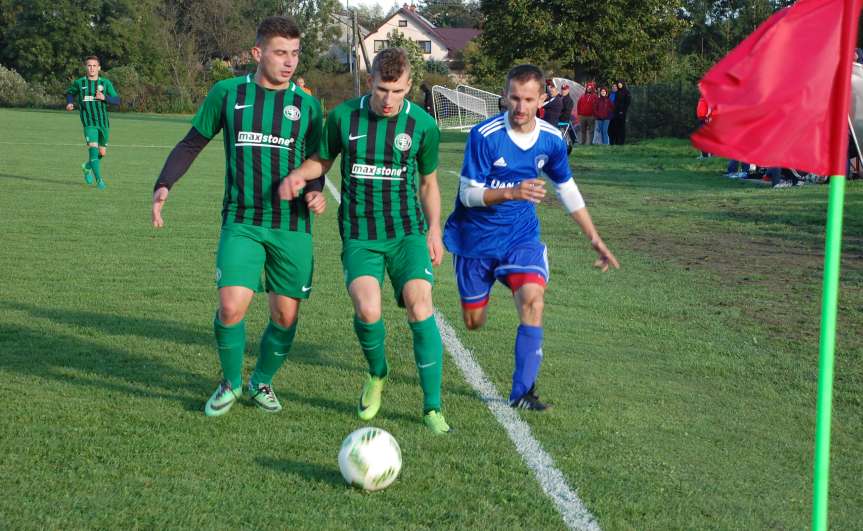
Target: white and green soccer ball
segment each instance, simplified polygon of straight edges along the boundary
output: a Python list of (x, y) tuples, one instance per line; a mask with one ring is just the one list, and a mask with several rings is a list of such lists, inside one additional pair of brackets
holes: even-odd
[(372, 427), (366, 427), (357, 430), (348, 435), (342, 443), (338, 459), (340, 471), (346, 482), (356, 487), (369, 491), (380, 490), (387, 487), (398, 477), (402, 464), (402, 459), (400, 447), (394, 437), (385, 430)]

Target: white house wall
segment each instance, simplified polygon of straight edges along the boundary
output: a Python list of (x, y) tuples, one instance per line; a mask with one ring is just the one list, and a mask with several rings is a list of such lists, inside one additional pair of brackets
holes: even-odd
[[(370, 56), (370, 64), (376, 54), (375, 47), (375, 41), (386, 41), (390, 32), (397, 30), (408, 38), (414, 41), (431, 41), (431, 53), (424, 53), (425, 60), (432, 60), (443, 61), (447, 59), (448, 50), (438, 39), (437, 37), (429, 35), (424, 29), (420, 27), (411, 19), (405, 17), (400, 14), (396, 14), (382, 25), (377, 31), (372, 33), (364, 40), (364, 44)], [(407, 26), (403, 27), (399, 27), (399, 21), (407, 21)], [(360, 65), (361, 69), (365, 70), (365, 64), (361, 60)]]

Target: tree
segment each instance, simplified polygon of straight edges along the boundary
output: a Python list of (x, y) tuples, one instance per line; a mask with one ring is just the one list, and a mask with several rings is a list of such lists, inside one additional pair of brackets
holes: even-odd
[(556, 63), (580, 79), (602, 76), (621, 77), (637, 82), (654, 81), (683, 26), (679, 16), (680, 0), (610, 0), (600, 3), (584, 0), (551, 0), (540, 3), (527, 0), (483, 0), (480, 5), (486, 20), (480, 40), (481, 51), (494, 59), (498, 69), (503, 72), (513, 65), (526, 60), (544, 66)]
[(478, 1), (452, 0), (425, 0), (418, 6), (418, 13), (438, 27), (464, 27), (477, 28), (481, 26), (483, 18)]

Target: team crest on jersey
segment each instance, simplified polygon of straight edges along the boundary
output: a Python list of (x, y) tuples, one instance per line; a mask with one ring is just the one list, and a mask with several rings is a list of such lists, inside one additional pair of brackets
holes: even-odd
[(412, 141), (411, 136), (405, 133), (401, 133), (395, 137), (394, 141), (394, 145), (398, 150), (402, 151), (406, 151), (410, 149), (412, 145)]
[(284, 116), (288, 119), (294, 121), (298, 120), (301, 116), (301, 112), (299, 108), (293, 105), (289, 105), (284, 107)]
[(535, 163), (537, 170), (542, 170), (548, 160), (548, 156), (546, 155), (540, 155), (535, 158)]
[(97, 86), (97, 91), (104, 91), (104, 86), (100, 84), (100, 85)]

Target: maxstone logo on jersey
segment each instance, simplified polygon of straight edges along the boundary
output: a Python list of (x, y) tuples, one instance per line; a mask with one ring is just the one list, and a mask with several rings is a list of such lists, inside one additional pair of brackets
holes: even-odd
[(351, 169), (352, 176), (357, 177), (392, 177), (401, 178), (403, 173), (406, 171), (406, 167), (398, 168), (390, 168), (373, 165), (354, 163)]
[(272, 135), (265, 135), (261, 133), (255, 132), (239, 131), (237, 138), (237, 143), (266, 144), (284, 146), (289, 146), (296, 140), (292, 138), (285, 138)]

